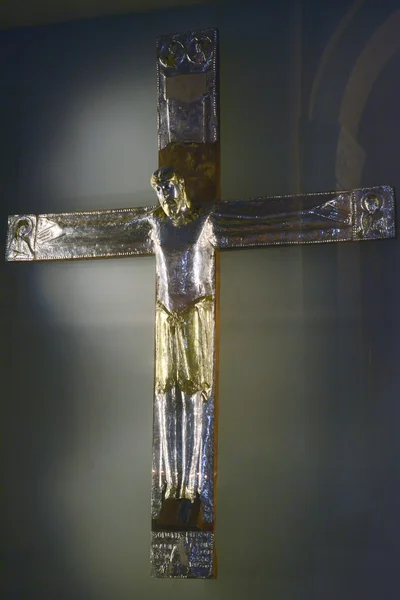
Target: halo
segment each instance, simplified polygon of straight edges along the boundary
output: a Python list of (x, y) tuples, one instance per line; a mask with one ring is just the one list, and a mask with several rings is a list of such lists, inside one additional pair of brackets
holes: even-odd
[(210, 62), (213, 57), (213, 43), (211, 39), (207, 36), (200, 36), (194, 35), (189, 40), (186, 47), (187, 57), (190, 62), (196, 66), (204, 68), (208, 66)]
[(167, 40), (162, 46), (160, 50), (159, 59), (162, 65), (166, 68), (178, 68), (181, 63), (185, 60), (186, 56), (184, 45), (178, 39), (174, 38), (171, 40)]
[(383, 197), (374, 192), (368, 192), (362, 196), (360, 204), (363, 212), (371, 214), (369, 209), (368, 209), (366, 205), (366, 201), (370, 198), (378, 201), (378, 207), (376, 212), (380, 210), (382, 210), (381, 209), (383, 205)]
[[(14, 224), (14, 238), (17, 240), (21, 239), (23, 240), (31, 235), (34, 227), (33, 222), (31, 218), (27, 216), (24, 216), (17, 219)], [(22, 225), (26, 225), (27, 229), (21, 236), (20, 229)]]

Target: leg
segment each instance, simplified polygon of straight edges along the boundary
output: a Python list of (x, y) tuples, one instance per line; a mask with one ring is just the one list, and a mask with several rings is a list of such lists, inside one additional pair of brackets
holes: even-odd
[(182, 476), (179, 497), (194, 501), (199, 490), (200, 462), (202, 443), (202, 407), (203, 401), (200, 391), (193, 395), (189, 395), (181, 392), (182, 402)]
[(174, 388), (164, 393), (156, 395), (156, 405), (155, 440), (158, 442), (155, 448), (155, 453), (158, 455), (154, 461), (157, 465), (158, 485), (159, 490), (165, 489), (164, 498), (175, 498), (178, 488), (179, 458), (179, 446), (180, 444), (178, 426), (178, 422), (180, 410), (180, 400), (177, 396)]
[(153, 432), (153, 477), (152, 510), (153, 518), (157, 518), (161, 507), (163, 495), (166, 499), (175, 497), (178, 489), (178, 473), (179, 469), (178, 460), (179, 453), (178, 448), (180, 433), (178, 425), (180, 397), (173, 384), (175, 361), (174, 341), (175, 331), (171, 324), (169, 317), (162, 304), (158, 302), (156, 306), (156, 321), (155, 342), (156, 358), (155, 381), (154, 421)]
[(203, 405), (209, 401), (213, 381), (214, 355), (214, 302), (212, 298), (203, 298), (186, 310), (176, 330), (177, 358), (177, 377), (181, 392), (182, 404), (182, 476), (179, 497), (189, 499), (192, 503), (200, 493), (203, 483), (202, 465), (203, 439), (208, 430)]

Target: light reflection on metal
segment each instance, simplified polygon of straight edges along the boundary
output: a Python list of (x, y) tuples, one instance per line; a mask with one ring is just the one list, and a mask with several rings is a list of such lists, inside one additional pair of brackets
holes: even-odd
[[(141, 208), (35, 215), (17, 215), (9, 217), (6, 250), (6, 261), (50, 260), (113, 257), (156, 254), (159, 261), (157, 268), (158, 286), (161, 302), (170, 311), (180, 311), (199, 299), (212, 298), (214, 293), (212, 257), (215, 249), (290, 244), (364, 240), (394, 238), (395, 234), (395, 202), (394, 189), (389, 185), (348, 191), (316, 193), (299, 196), (282, 196), (218, 202), (214, 205), (192, 209), (179, 215), (180, 224), (168, 217), (161, 206)], [(183, 178), (171, 168), (172, 185), (176, 179), (184, 190)], [(180, 272), (191, 273), (190, 277), (182, 278)], [(168, 248), (171, 239), (176, 246)], [(180, 247), (182, 254), (175, 254)]]
[[(159, 576), (192, 577), (210, 577), (213, 572), (212, 532), (214, 517), (214, 472), (215, 322), (215, 254), (218, 249), (241, 248), (285, 244), (349, 241), (394, 237), (394, 191), (388, 186), (341, 192), (230, 201), (194, 208), (189, 199), (182, 176), (175, 169), (160, 169), (154, 174), (151, 180), (159, 199), (160, 207), (52, 215), (29, 215), (9, 217), (7, 260), (45, 260), (156, 254), (156, 336), (155, 401), (152, 485), (152, 516), (154, 527), (152, 546), (153, 573)], [(172, 528), (164, 526), (163, 508), (170, 500), (180, 502), (178, 514)], [(195, 520), (198, 531), (186, 532), (194, 528), (191, 512), (197, 499), (200, 503), (200, 513)]]
[(155, 207), (42, 215), (17, 215), (9, 218), (6, 257), (8, 261), (22, 261), (118, 257), (153, 254), (156, 258), (156, 336), (152, 486), (152, 572), (155, 577), (210, 578), (215, 574), (214, 545), (214, 446), (216, 371), (216, 254), (218, 250), (287, 244), (353, 241), (395, 237), (394, 190), (387, 185), (350, 191), (218, 202), (219, 174), (216, 51), (216, 31), (204, 31), (161, 37), (158, 43), (158, 97), (160, 168), (152, 175), (151, 183), (157, 193), (159, 205)]

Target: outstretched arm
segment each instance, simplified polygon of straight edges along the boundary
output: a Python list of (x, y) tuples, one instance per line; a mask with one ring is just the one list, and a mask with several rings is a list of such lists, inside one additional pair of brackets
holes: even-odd
[(151, 235), (151, 217), (155, 207), (150, 208), (142, 208), (36, 215), (18, 215), (9, 217), (6, 253), (6, 260), (13, 261), (75, 259), (130, 256), (135, 255), (146, 255), (154, 253)]
[(222, 249), (289, 244), (364, 240), (395, 237), (394, 204), (394, 190), (389, 186), (370, 187), (350, 191), (323, 193), (298, 196), (286, 196), (222, 202), (216, 204), (210, 217), (214, 227), (214, 243), (217, 248)]

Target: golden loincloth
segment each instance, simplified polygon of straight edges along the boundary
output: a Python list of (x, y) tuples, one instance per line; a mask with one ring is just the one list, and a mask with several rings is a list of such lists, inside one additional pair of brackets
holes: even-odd
[(214, 347), (215, 324), (214, 319), (214, 297), (206, 296), (190, 304), (180, 311), (170, 311), (158, 300), (156, 306), (156, 360), (155, 383), (157, 393), (162, 393), (176, 386), (183, 392), (191, 395), (197, 392), (202, 392), (205, 399), (209, 396), (213, 381)]

